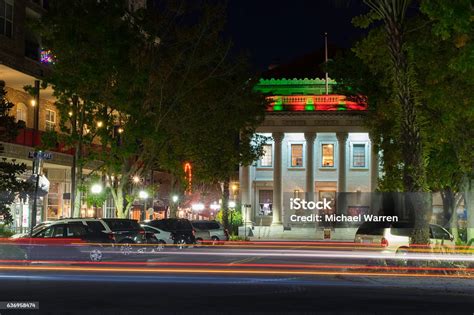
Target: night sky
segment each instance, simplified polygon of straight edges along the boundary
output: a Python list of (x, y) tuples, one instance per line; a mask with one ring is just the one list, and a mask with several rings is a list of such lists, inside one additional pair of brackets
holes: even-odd
[(248, 54), (255, 70), (265, 70), (271, 64), (283, 64), (296, 58), (315, 51), (324, 47), (324, 32), (328, 32), (328, 44), (343, 48), (349, 48), (365, 31), (354, 27), (351, 23), (352, 18), (367, 11), (366, 6), (360, 1), (318, 0), (230, 0), (228, 7), (227, 31), (232, 38), (235, 50)]

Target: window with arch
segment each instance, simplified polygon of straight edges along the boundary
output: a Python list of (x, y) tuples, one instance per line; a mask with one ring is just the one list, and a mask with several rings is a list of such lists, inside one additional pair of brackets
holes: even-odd
[(23, 103), (18, 103), (16, 107), (16, 120), (19, 121), (24, 121), (26, 124), (27, 122), (27, 118), (28, 110), (27, 106)]

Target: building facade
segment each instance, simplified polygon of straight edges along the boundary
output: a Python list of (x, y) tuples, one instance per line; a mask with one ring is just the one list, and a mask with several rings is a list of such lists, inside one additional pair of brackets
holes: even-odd
[[(350, 192), (364, 194), (375, 191), (379, 174), (379, 157), (372, 144), (371, 138), (364, 121), (366, 113), (366, 103), (351, 101), (340, 95), (325, 93), (325, 81), (318, 79), (261, 79), (256, 90), (268, 95), (270, 102), (264, 122), (257, 128), (257, 134), (265, 136), (269, 139), (264, 146), (264, 155), (251, 166), (240, 167), (240, 195), (246, 230), (248, 234), (258, 238), (323, 238), (324, 224), (293, 222), (290, 217), (292, 213), (289, 203), (290, 198), (300, 198), (309, 201), (329, 199), (335, 204), (337, 193)], [(340, 229), (332, 227), (334, 238), (341, 239), (350, 238), (353, 229), (348, 228)], [(370, 200), (360, 201), (354, 206), (363, 207), (370, 206)], [(335, 84), (331, 80), (328, 85)]]
[[(30, 170), (24, 175), (25, 179), (31, 176), (32, 160), (28, 158), (30, 152), (40, 145), (42, 133), (49, 130), (58, 130), (58, 112), (55, 106), (51, 88), (36, 90), (36, 95), (31, 95), (24, 90), (25, 85), (35, 87), (50, 70), (47, 58), (47, 52), (41, 49), (41, 39), (28, 29), (27, 22), (39, 19), (48, 10), (48, 2), (43, 0), (32, 1), (24, 0), (1, 0), (0, 17), (0, 79), (7, 93), (6, 98), (15, 105), (10, 114), (25, 122), (26, 128), (21, 130), (17, 138), (9, 142), (1, 143), (4, 149), (2, 155), (4, 159), (27, 164)], [(38, 199), (39, 208), (37, 221), (56, 219), (62, 216), (68, 216), (70, 212), (70, 203), (68, 198), (70, 191), (70, 173), (72, 162), (72, 155), (58, 151), (53, 154), (52, 159), (43, 164), (43, 172), (50, 182), (49, 194)], [(19, 231), (25, 230), (29, 224), (32, 200), (19, 201), (11, 207), (14, 217), (13, 227)]]

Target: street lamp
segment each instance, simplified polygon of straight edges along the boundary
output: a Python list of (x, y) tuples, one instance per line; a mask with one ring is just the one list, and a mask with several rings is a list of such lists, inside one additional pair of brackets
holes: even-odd
[(95, 194), (99, 194), (101, 193), (103, 189), (101, 184), (97, 183), (92, 185), (90, 191), (91, 189), (91, 193)]
[(132, 180), (134, 184), (138, 184), (140, 181), (140, 177), (136, 175), (135, 174), (132, 178)]
[(141, 220), (143, 220), (145, 219), (145, 215), (147, 203), (147, 200), (149, 196), (148, 192), (144, 190), (140, 190), (142, 191), (139, 191), (139, 198), (144, 200), (144, 202), (143, 211), (141, 216)]
[(178, 197), (177, 195), (173, 195), (172, 198), (172, 200), (175, 204), (177, 202), (179, 198)]
[(149, 196), (148, 192), (147, 192), (143, 190), (142, 189), (139, 193), (139, 198), (142, 199), (147, 199)]

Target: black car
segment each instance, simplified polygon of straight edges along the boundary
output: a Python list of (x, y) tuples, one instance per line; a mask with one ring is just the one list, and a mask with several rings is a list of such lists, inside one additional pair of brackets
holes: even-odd
[(171, 218), (166, 219), (147, 221), (147, 225), (158, 228), (165, 231), (170, 232), (173, 240), (174, 244), (177, 244), (180, 249), (186, 247), (186, 244), (195, 244), (196, 240), (195, 235), (195, 231), (192, 225), (189, 220), (185, 219)]
[(103, 218), (102, 220), (107, 226), (110, 230), (109, 234), (112, 240), (116, 243), (120, 244), (120, 250), (123, 254), (127, 255), (134, 251), (138, 250), (142, 250), (144, 249), (133, 244), (158, 244), (158, 240), (156, 238), (153, 233), (146, 232), (140, 225), (137, 220), (127, 219), (119, 219)]

